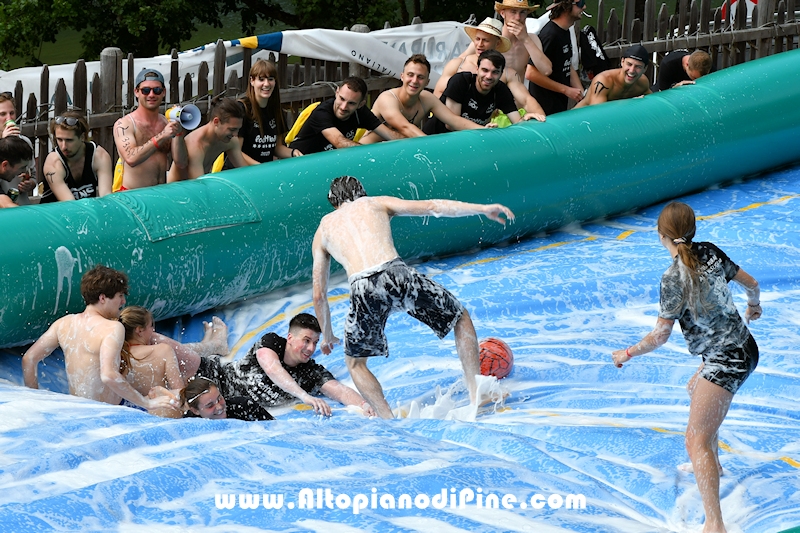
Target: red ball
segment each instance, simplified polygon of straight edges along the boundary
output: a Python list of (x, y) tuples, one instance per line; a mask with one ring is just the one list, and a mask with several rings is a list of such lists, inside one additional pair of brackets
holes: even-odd
[(480, 366), (482, 375), (491, 376), (502, 379), (509, 375), (513, 367), (513, 353), (510, 347), (503, 341), (497, 338), (491, 337), (480, 341)]

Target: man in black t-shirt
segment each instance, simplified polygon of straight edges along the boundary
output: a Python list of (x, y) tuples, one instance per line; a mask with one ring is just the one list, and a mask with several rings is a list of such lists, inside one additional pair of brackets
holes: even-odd
[(379, 121), (371, 111), (365, 107), (367, 92), (367, 86), (363, 79), (356, 77), (350, 77), (345, 79), (335, 92), (335, 98), (321, 103), (313, 110), (290, 145), (291, 150), (297, 149), (305, 155), (318, 152), (367, 144), (354, 141), (357, 129), (361, 128), (374, 132), (383, 140), (394, 140), (402, 137)]
[(569, 29), (580, 19), (585, 8), (585, 0), (555, 0), (551, 8), (551, 19), (542, 29), (539, 35), (545, 55), (549, 58), (552, 64), (552, 72), (548, 77), (541, 73), (533, 64), (529, 62), (525, 76), (530, 82), (529, 90), (548, 115), (568, 110), (570, 99), (579, 103), (583, 97), (583, 87), (577, 74), (571, 63), (573, 53)]
[[(488, 50), (481, 53), (478, 59), (478, 73), (460, 72), (451, 77), (442, 95), (441, 99), (452, 112), (481, 125), (488, 125), (496, 109), (503, 111), (513, 124), (533, 118), (533, 114), (528, 114), (522, 119), (515, 104), (513, 96), (506, 84), (500, 81), (505, 65), (505, 57), (497, 50)], [(427, 121), (423, 129), (426, 134), (444, 133), (449, 131), (443, 123), (435, 117)]]
[(711, 72), (711, 56), (703, 50), (696, 50), (691, 53), (687, 50), (674, 50), (662, 59), (658, 69), (657, 83), (651, 88), (653, 92), (665, 90), (670, 88), (694, 83), (695, 80)]
[(249, 397), (265, 408), (288, 403), (296, 398), (312, 407), (318, 413), (330, 416), (332, 410), (326, 401), (315, 396), (320, 393), (343, 404), (361, 407), (367, 416), (375, 416), (374, 411), (355, 390), (342, 384), (327, 370), (312, 359), (320, 336), (321, 329), (316, 317), (301, 312), (290, 321), (288, 334), (285, 339), (274, 333), (266, 333), (241, 360), (223, 364), (215, 357), (201, 359), (196, 375), (208, 378), (218, 383), (220, 391), (225, 398), (239, 396)]

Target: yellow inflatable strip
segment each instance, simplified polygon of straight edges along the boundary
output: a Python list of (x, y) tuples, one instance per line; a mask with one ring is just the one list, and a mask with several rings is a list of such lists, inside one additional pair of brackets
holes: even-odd
[(696, 216), (697, 220), (707, 220), (745, 211), (752, 210), (764, 206), (783, 202), (800, 197), (800, 194), (791, 194), (793, 195), (788, 195), (775, 199), (764, 202), (754, 203), (738, 209), (722, 211), (722, 212), (710, 215), (700, 216)]
[[(235, 344), (229, 353), (235, 354), (245, 344), (251, 342), (253, 338), (261, 333), (265, 329), (299, 313), (310, 309), (313, 305), (311, 302), (292, 309), (289, 313), (283, 312), (273, 317), (256, 328), (248, 332), (238, 341)], [(349, 298), (349, 294), (344, 294), (332, 297), (328, 297), (328, 301), (332, 303), (337, 303), (342, 300)]]

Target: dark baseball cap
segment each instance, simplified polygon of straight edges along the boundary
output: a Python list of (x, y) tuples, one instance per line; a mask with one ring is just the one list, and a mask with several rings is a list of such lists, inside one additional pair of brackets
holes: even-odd
[(134, 88), (136, 88), (143, 82), (149, 80), (156, 81), (160, 82), (165, 87), (165, 81), (163, 76), (158, 70), (152, 69), (142, 69), (136, 76)]
[(626, 50), (626, 51), (622, 57), (625, 58), (630, 58), (641, 61), (647, 66), (650, 60), (650, 54), (643, 45), (634, 45)]

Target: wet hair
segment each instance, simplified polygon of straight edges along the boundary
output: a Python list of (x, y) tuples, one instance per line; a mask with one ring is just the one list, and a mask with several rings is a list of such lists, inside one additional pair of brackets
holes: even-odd
[(357, 92), (361, 94), (361, 101), (365, 100), (367, 96), (368, 88), (366, 82), (362, 78), (354, 76), (349, 77), (344, 79), (339, 86), (340, 88), (346, 86), (352, 91)]
[(353, 201), (361, 197), (368, 196), (361, 182), (355, 176), (339, 176), (332, 181), (328, 195), (328, 200), (334, 208), (337, 208), (347, 201)]
[(696, 50), (689, 55), (688, 66), (691, 69), (697, 72), (702, 76), (707, 75), (711, 70), (712, 63), (711, 56), (706, 52), (702, 50)]
[[(249, 78), (251, 81), (257, 78), (275, 78), (276, 82), (274, 90), (268, 100), (266, 108), (267, 114), (275, 119), (277, 128), (278, 135), (284, 134), (287, 130), (281, 106), (281, 102), (279, 86), (277, 82), (277, 68), (273, 62), (262, 59), (258, 59), (252, 66), (249, 73)], [(258, 105), (254, 87), (249, 82), (247, 86), (246, 96), (238, 100), (244, 105), (246, 113), (249, 119), (258, 124), (259, 128), (260, 134), (264, 136), (264, 125), (261, 121), (261, 116), (260, 109)]]
[(30, 144), (20, 137), (15, 135), (12, 135), (8, 137), (0, 139), (0, 162), (6, 161), (13, 166), (25, 161), (29, 161), (33, 159), (33, 150)]
[(431, 70), (431, 66), (429, 62), (424, 54), (414, 54), (407, 59), (404, 64), (404, 70), (406, 66), (410, 63), (414, 63), (422, 65), (426, 67), (429, 74)]
[(130, 350), (130, 342), (135, 335), (137, 328), (145, 328), (153, 322), (153, 316), (151, 312), (144, 307), (136, 306), (130, 306), (123, 309), (120, 315), (119, 320), (123, 325), (125, 329), (125, 337), (121, 354), (120, 373), (125, 374), (131, 367), (130, 359), (135, 359)]
[(695, 316), (700, 309), (705, 307), (700, 286), (701, 281), (698, 269), (700, 265), (698, 257), (692, 248), (692, 243), (696, 230), (696, 220), (694, 210), (688, 205), (681, 202), (671, 202), (665, 206), (658, 218), (657, 226), (659, 233), (669, 239), (677, 247), (679, 273), (683, 288), (684, 298), (680, 305), (686, 302), (691, 313)]
[(111, 299), (118, 293), (128, 294), (128, 276), (124, 273), (98, 264), (84, 274), (81, 280), (80, 290), (86, 305), (91, 305), (98, 302), (100, 295), (105, 295)]
[(199, 397), (204, 394), (210, 391), (211, 386), (215, 387), (219, 390), (218, 384), (214, 381), (203, 376), (194, 376), (188, 380), (186, 386), (183, 390), (187, 405), (195, 409), (198, 409)]
[(321, 333), (321, 328), (317, 319), (317, 318), (312, 315), (305, 313), (300, 313), (291, 319), (289, 326), (289, 333), (295, 333), (302, 329), (308, 329), (316, 333)]
[(212, 103), (212, 107), (208, 117), (208, 121), (211, 122), (214, 118), (218, 118), (221, 123), (227, 122), (231, 119), (244, 119), (244, 111), (237, 101), (231, 98), (222, 98)]
[(506, 63), (505, 57), (499, 52), (495, 50), (486, 50), (480, 54), (477, 61), (477, 65), (480, 65), (483, 60), (489, 60), (493, 64), (495, 68), (499, 68), (502, 72), (505, 69)]
[(84, 134), (88, 134), (89, 129), (87, 121), (81, 113), (74, 111), (66, 111), (59, 116), (66, 118), (72, 118), (77, 120), (76, 124), (71, 126), (65, 122), (56, 125), (56, 119), (50, 120), (49, 130), (52, 137), (55, 138), (55, 130), (58, 128), (69, 131), (75, 131), (78, 137)]

